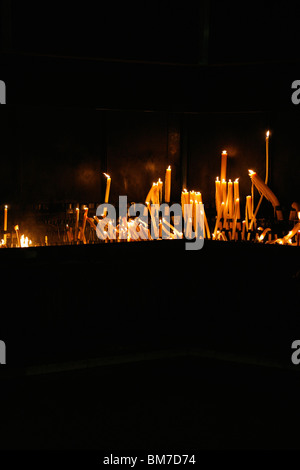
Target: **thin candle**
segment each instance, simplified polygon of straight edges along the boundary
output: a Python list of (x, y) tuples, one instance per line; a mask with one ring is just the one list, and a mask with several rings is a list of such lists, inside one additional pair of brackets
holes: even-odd
[(229, 219), (232, 219), (233, 217), (234, 204), (233, 203), (233, 184), (230, 179), (228, 183), (228, 213)]
[(265, 184), (267, 184), (268, 180), (269, 161), (269, 138), (270, 134), (269, 129), (266, 133), (266, 171), (265, 180)]
[(223, 150), (221, 156), (221, 172), (220, 177), (221, 181), (226, 180), (226, 176), (227, 162), (227, 151), (225, 150)]
[(76, 214), (75, 229), (75, 241), (77, 241), (78, 235), (79, 219), (79, 209), (80, 208), (76, 207)]
[(15, 225), (14, 228), (16, 232), (17, 240), (17, 246), (19, 247), (21, 246), (20, 243), (19, 226), (17, 225)]
[(171, 167), (169, 166), (166, 171), (165, 180), (165, 202), (169, 203), (170, 202), (171, 186)]
[(219, 213), (222, 200), (221, 189), (221, 184), (218, 177), (217, 177), (215, 181), (215, 201), (217, 214)]
[(106, 182), (106, 186), (105, 197), (104, 202), (107, 203), (108, 203), (110, 191), (111, 182), (111, 178), (108, 174), (104, 173), (104, 175), (105, 175), (107, 179)]
[[(8, 207), (6, 204), (4, 207), (4, 232), (8, 231), (7, 230), (7, 217)], [(7, 239), (7, 235), (8, 234), (4, 233), (4, 243), (6, 246)]]

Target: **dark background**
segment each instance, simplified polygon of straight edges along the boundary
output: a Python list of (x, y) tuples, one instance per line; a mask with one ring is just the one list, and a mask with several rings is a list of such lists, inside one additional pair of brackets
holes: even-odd
[(250, 192), (250, 180), (246, 170), (253, 167), (263, 178), (265, 169), (265, 131), (271, 129), (269, 184), (284, 207), (288, 209), (293, 201), (299, 199), (297, 179), (299, 168), (297, 128), (300, 124), (300, 111), (291, 101), (291, 83), (298, 78), (299, 59), (298, 46), (300, 38), (297, 11), (293, 3), (257, 2), (248, 3), (216, 0), (205, 0), (197, 2), (88, 2), (78, 5), (55, 1), (50, 2), (1, 0), (1, 39), (0, 70), (7, 87), (7, 104), (0, 109), (1, 135), (0, 149), (2, 168), (0, 179), (0, 202), (23, 205), (44, 202), (102, 202), (105, 183), (104, 170), (112, 175), (111, 201), (115, 202), (118, 194), (127, 194), (130, 201), (143, 201), (153, 180), (164, 176), (166, 166), (171, 163), (173, 170), (172, 200), (179, 201), (181, 187), (202, 191), (205, 205), (214, 205), (214, 179), (220, 172), (220, 153), (225, 147), (228, 151), (228, 178), (240, 177), (242, 199)]
[[(178, 453), (180, 449), (258, 449), (299, 448), (299, 367), (291, 365), (291, 342), (299, 337), (299, 249), (288, 246), (206, 241), (203, 251), (185, 251), (184, 240), (124, 243), (0, 250), (3, 299), (0, 336), (7, 343), (7, 365), (0, 383), (2, 409), (1, 449), (83, 449), (118, 450), (158, 448)], [(111, 200), (124, 193), (133, 201), (143, 201), (153, 180), (163, 176), (168, 163), (172, 165), (172, 200), (179, 200), (181, 187), (203, 191), (205, 206), (214, 206), (214, 178), (219, 175), (221, 150), (228, 149), (228, 177), (240, 177), (242, 198), (250, 191), (248, 167), (265, 176), (265, 130), (270, 129), (270, 185), (286, 211), (299, 196), (298, 129), (300, 125), (300, 109), (291, 103), (291, 83), (299, 77), (299, 17), (294, 3), (217, 1), (181, 2), (81, 2), (41, 2), (4, 0), (0, 1), (0, 79), (7, 83), (7, 104), (0, 107), (0, 206), (10, 204), (9, 218), (15, 207), (27, 210), (39, 203), (101, 202), (105, 185), (104, 170), (112, 175)]]

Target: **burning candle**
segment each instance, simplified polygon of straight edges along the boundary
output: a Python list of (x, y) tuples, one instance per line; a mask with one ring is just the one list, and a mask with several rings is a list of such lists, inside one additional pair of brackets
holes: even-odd
[(226, 176), (227, 162), (227, 151), (225, 150), (222, 151), (221, 160), (221, 173), (220, 177), (221, 181), (226, 180)]
[[(7, 219), (8, 207), (6, 204), (4, 207), (4, 232), (8, 231), (7, 230)], [(7, 240), (7, 236), (5, 232), (4, 234), (4, 244), (6, 245)]]
[(162, 200), (162, 189), (163, 183), (159, 177), (158, 184), (159, 200), (159, 204), (161, 204)]
[(222, 201), (225, 205), (226, 204), (227, 198), (227, 182), (223, 178), (221, 185)]
[(269, 136), (270, 134), (269, 129), (266, 133), (266, 171), (265, 180), (265, 184), (267, 184), (268, 180), (268, 176), (269, 158)]
[(82, 240), (85, 245), (86, 243), (85, 234), (85, 230), (87, 217), (88, 211), (88, 207), (85, 207), (84, 211), (83, 224), (82, 222), (81, 233), (81, 240)]
[(76, 214), (75, 229), (75, 240), (76, 242), (78, 238), (78, 234), (79, 220), (79, 207), (76, 207)]
[(233, 203), (233, 185), (231, 180), (229, 180), (228, 185), (228, 213), (229, 219), (232, 219), (233, 217), (233, 208), (234, 210)]
[(183, 217), (184, 217), (185, 211), (185, 205), (189, 203), (189, 191), (188, 193), (187, 189), (184, 189), (181, 194), (181, 201)]
[(145, 204), (147, 204), (151, 202), (153, 190), (155, 185), (155, 183), (153, 183), (147, 195), (145, 200)]
[(170, 202), (171, 186), (171, 167), (169, 166), (166, 171), (165, 180), (165, 202), (169, 203)]
[(20, 244), (19, 227), (18, 225), (17, 225), (15, 225), (14, 228), (16, 232), (17, 240), (17, 245), (18, 247), (22, 246)]
[(195, 192), (195, 199), (198, 203), (202, 203), (202, 196), (201, 192)]
[[(278, 220), (283, 220), (283, 216), (281, 210), (279, 209), (278, 211), (280, 204), (277, 198), (273, 192), (271, 190), (253, 170), (247, 170), (249, 171), (249, 175), (252, 181), (260, 193), (267, 199), (271, 202), (276, 212), (276, 213)], [(262, 200), (262, 197), (261, 197), (255, 211), (253, 219), (255, 219), (260, 204)]]
[(190, 203), (194, 203), (195, 199), (195, 191), (193, 190), (189, 192), (189, 197)]
[(252, 198), (249, 194), (246, 198), (246, 204), (248, 213), (248, 217), (250, 221), (253, 217), (252, 208)]
[(236, 178), (234, 182), (234, 200), (239, 199), (239, 178)]
[[(250, 195), (249, 195), (247, 196), (246, 197), (246, 203), (245, 212), (246, 230), (248, 231), (250, 227), (249, 224), (250, 224), (253, 217), (252, 208), (252, 199)], [(252, 229), (252, 226), (251, 227)]]
[(221, 207), (222, 198), (221, 191), (221, 184), (218, 177), (217, 177), (215, 181), (215, 198), (216, 208), (217, 214), (219, 214)]
[(110, 191), (111, 182), (111, 178), (108, 174), (104, 173), (104, 175), (105, 175), (107, 179), (106, 182), (106, 186), (105, 197), (104, 202), (107, 203), (108, 203)]

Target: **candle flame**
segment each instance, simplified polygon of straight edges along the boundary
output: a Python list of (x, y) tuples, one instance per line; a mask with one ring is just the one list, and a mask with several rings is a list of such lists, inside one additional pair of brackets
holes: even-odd
[(270, 133), (269, 129), (266, 133), (266, 138), (269, 138)]
[(105, 173), (102, 174), (104, 174), (106, 178), (110, 178), (110, 175), (109, 175)]
[(225, 150), (223, 150), (222, 153), (222, 155), (227, 155), (227, 151)]
[(28, 247), (32, 244), (31, 240), (29, 240), (27, 236), (25, 238), (24, 234), (22, 234), (20, 240), (20, 246), (23, 247)]
[(168, 170), (170, 171), (171, 170), (171, 166), (169, 165), (167, 169)]
[(236, 178), (234, 182), (237, 183), (239, 182), (239, 178)]
[(8, 207), (6, 204), (4, 207), (7, 211)]
[(248, 169), (249, 175), (250, 177), (254, 175), (255, 174), (257, 173), (255, 172), (254, 171), (249, 169), (249, 171)]
[(219, 182), (219, 177), (217, 175), (216, 180), (216, 182)]

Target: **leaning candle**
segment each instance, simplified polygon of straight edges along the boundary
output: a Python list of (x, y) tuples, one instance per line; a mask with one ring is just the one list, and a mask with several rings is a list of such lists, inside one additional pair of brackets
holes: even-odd
[[(7, 230), (7, 217), (8, 207), (6, 204), (4, 207), (4, 232), (8, 231)], [(5, 232), (4, 234), (4, 244), (6, 245), (7, 240), (7, 236)]]
[(235, 240), (236, 234), (237, 222), (239, 211), (239, 199), (238, 197), (235, 201), (234, 219), (233, 223), (232, 234), (232, 239)]
[(219, 225), (220, 225), (220, 228), (222, 228), (221, 218), (224, 211), (224, 202), (222, 202), (220, 206), (220, 209), (218, 213), (217, 214), (216, 222), (213, 234), (213, 238), (216, 239)]
[(223, 179), (226, 180), (226, 176), (227, 160), (227, 151), (225, 150), (222, 151), (221, 160), (221, 173), (220, 178), (222, 182)]
[(153, 183), (147, 195), (145, 200), (145, 204), (150, 203), (152, 198), (153, 188), (154, 190), (155, 183)]
[(246, 231), (248, 232), (250, 228), (250, 225), (252, 217), (252, 203), (251, 199), (252, 199), (250, 195), (246, 196), (245, 214)]
[(151, 196), (152, 203), (156, 205), (159, 205), (159, 183), (157, 182), (158, 183), (153, 183), (152, 191)]
[(110, 191), (111, 182), (111, 178), (108, 174), (104, 173), (104, 175), (105, 175), (107, 179), (106, 182), (106, 186), (105, 197), (104, 202), (107, 203), (108, 203)]
[(170, 202), (171, 186), (171, 167), (169, 166), (166, 171), (165, 180), (165, 202), (169, 203)]

